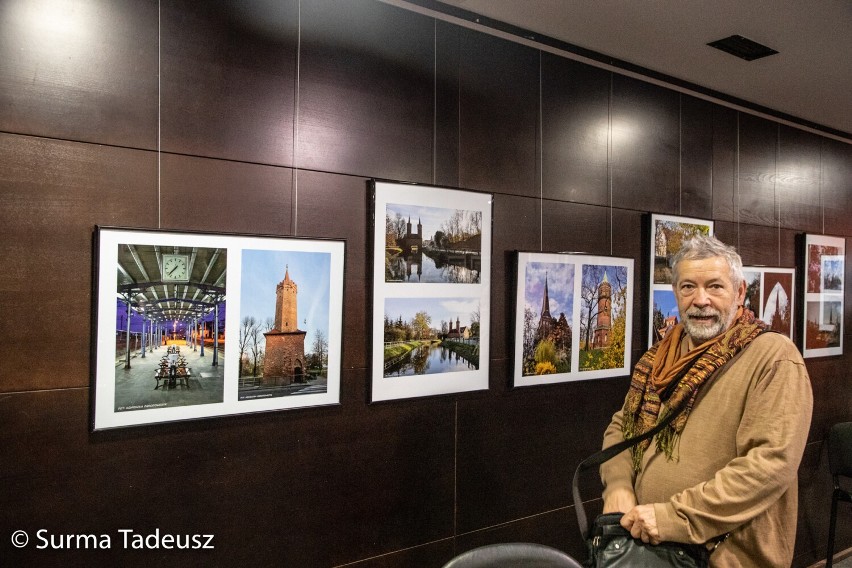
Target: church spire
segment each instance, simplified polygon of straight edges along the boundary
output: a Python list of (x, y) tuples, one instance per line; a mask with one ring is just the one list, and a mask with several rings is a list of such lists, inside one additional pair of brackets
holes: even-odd
[(547, 276), (547, 272), (545, 276), (545, 281), (543, 299), (542, 304), (541, 315), (543, 318), (546, 314), (547, 318), (551, 317), (549, 310), (549, 298)]

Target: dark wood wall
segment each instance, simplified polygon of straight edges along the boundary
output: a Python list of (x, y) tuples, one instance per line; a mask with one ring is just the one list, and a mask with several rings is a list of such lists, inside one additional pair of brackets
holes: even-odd
[[(599, 446), (602, 431), (626, 392), (627, 377), (514, 390), (509, 388), (512, 300), (511, 250), (578, 251), (634, 257), (637, 265), (633, 360), (641, 353), (648, 299), (641, 219), (649, 212), (712, 218), (722, 239), (739, 247), (746, 264), (796, 265), (795, 236), (803, 231), (852, 237), (852, 145), (372, 0), (313, 0), (222, 4), (181, 0), (77, 0), (73, 2), (0, 1), (0, 402), (0, 554), (9, 565), (96, 565), (437, 567), (467, 548), (500, 541), (536, 541), (583, 555), (568, 487), (576, 463)], [(335, 406), (89, 433), (92, 231), (95, 224), (345, 238), (348, 242), (341, 403)], [(368, 405), (369, 298), (367, 180), (372, 177), (446, 185), (494, 193), (490, 389), (475, 393)], [(824, 554), (830, 487), (823, 442), (830, 423), (852, 419), (851, 348), (844, 356), (808, 360), (816, 408), (800, 476), (801, 502), (795, 565), (804, 567)], [(144, 533), (215, 534), (214, 551), (123, 550), (119, 528)], [(38, 529), (54, 534), (110, 534), (112, 550), (35, 550)], [(843, 510), (838, 548), (852, 547), (852, 513)], [(9, 545), (13, 530), (30, 532), (31, 545), (19, 551)], [(852, 303), (846, 300), (847, 338)]]

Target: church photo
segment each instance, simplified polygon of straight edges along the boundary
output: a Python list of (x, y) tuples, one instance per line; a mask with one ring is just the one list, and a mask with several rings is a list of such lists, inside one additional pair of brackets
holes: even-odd
[(476, 284), (480, 283), (482, 253), (482, 211), (443, 208), (410, 204), (387, 203), (385, 215), (385, 282), (423, 283), (449, 283)]
[(632, 340), (628, 332), (632, 324), (633, 284), (633, 260), (624, 258), (560, 253), (531, 253), (519, 252), (518, 256), (515, 328), (515, 366), (513, 380), (514, 386), (527, 386), (616, 376), (627, 368)]

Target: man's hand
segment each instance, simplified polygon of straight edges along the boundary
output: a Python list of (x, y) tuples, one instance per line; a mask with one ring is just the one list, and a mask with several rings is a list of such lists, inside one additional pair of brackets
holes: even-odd
[(603, 506), (603, 513), (625, 512), (631, 510), (638, 504), (634, 492), (629, 489), (617, 489), (608, 494)]
[(638, 505), (629, 510), (621, 519), (620, 524), (626, 529), (630, 531), (632, 537), (640, 539), (644, 542), (656, 545), (661, 542), (656, 520), (654, 506), (652, 505)]

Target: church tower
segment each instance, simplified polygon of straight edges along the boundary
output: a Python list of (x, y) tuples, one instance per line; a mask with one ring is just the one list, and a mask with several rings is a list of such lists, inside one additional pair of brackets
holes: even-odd
[(611, 286), (605, 271), (603, 279), (598, 288), (597, 309), (597, 315), (593, 341), (593, 347), (598, 348), (607, 347), (610, 341), (611, 319)]
[(549, 296), (547, 274), (546, 274), (545, 279), (543, 296), (539, 324), (536, 333), (536, 339), (539, 340), (547, 338), (550, 335), (554, 328), (555, 323), (549, 309)]

